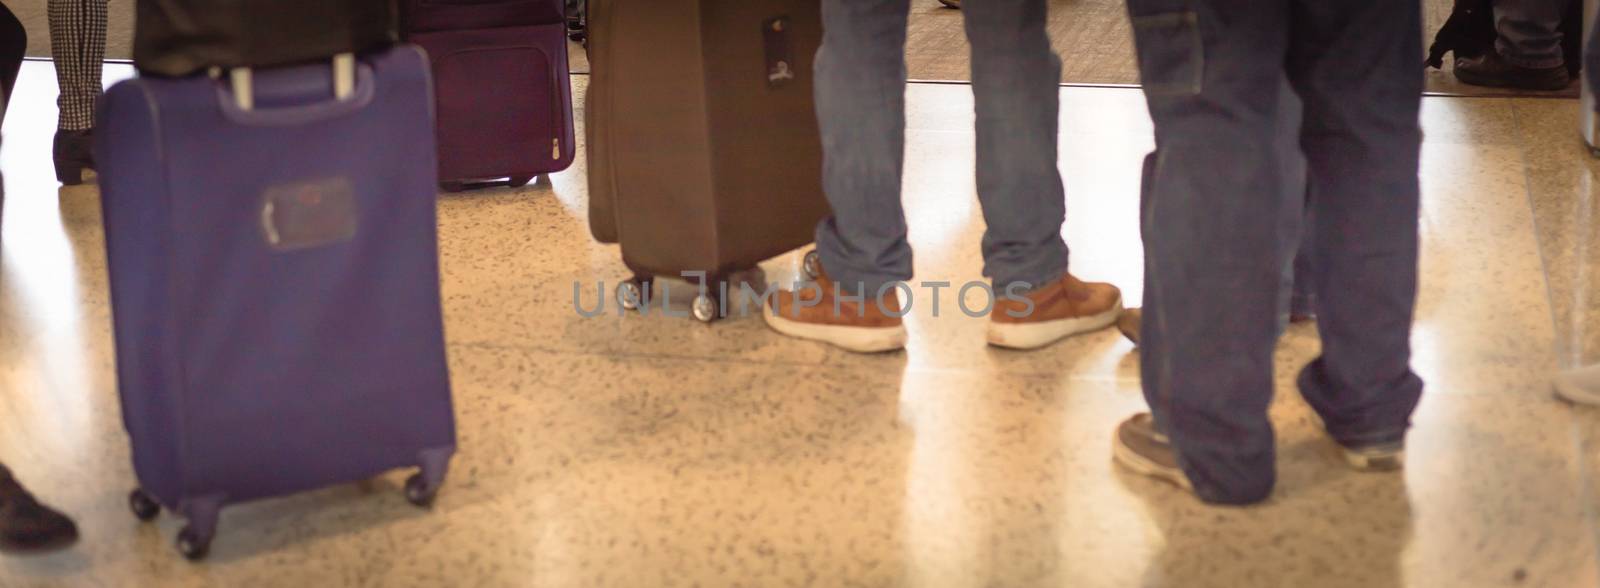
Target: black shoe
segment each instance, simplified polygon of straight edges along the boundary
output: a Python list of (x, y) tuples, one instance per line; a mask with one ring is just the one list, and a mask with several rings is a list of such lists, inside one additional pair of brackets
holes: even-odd
[(0, 553), (30, 553), (55, 550), (67, 547), (76, 542), (78, 533), (75, 523), (68, 517), (40, 503), (18, 483), (4, 467), (0, 465)]
[(84, 171), (95, 169), (95, 163), (92, 150), (93, 138), (93, 129), (76, 131), (58, 130), (54, 138), (53, 151), (54, 164), (58, 181), (64, 185), (70, 186), (81, 185), (84, 181)]
[(1490, 51), (1481, 56), (1468, 59), (1458, 59), (1455, 64), (1454, 73), (1457, 79), (1466, 84), (1478, 86), (1541, 91), (1553, 91), (1566, 89), (1571, 84), (1571, 78), (1567, 68), (1563, 64), (1545, 68), (1530, 68), (1518, 66), (1508, 62), (1496, 52)]

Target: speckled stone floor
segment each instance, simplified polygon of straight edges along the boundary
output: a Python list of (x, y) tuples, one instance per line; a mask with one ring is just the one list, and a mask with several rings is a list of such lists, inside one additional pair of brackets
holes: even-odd
[[(1141, 409), (1135, 351), (1111, 331), (1027, 354), (985, 348), (980, 320), (920, 307), (910, 317), (911, 344), (903, 354), (857, 356), (773, 335), (752, 317), (709, 326), (663, 316), (580, 318), (573, 309), (573, 282), (614, 281), (627, 275), (614, 247), (593, 243), (586, 226), (584, 162), (532, 188), (443, 196), (439, 207), (446, 318), (462, 451), (434, 510), (418, 511), (400, 497), (401, 474), (228, 509), (210, 561), (190, 565), (170, 549), (175, 520), (142, 525), (128, 514), (123, 497), (133, 482), (114, 384), (98, 194), (94, 186), (58, 190), (48, 169), (54, 86), (48, 63), (26, 66), (0, 152), (7, 187), (0, 265), (0, 456), (47, 499), (79, 516), (85, 539), (72, 551), (41, 558), (0, 557), (0, 587), (91, 586), (629, 586), (1487, 587), (1600, 585), (1594, 472), (1600, 465), (1600, 412), (1552, 400), (1546, 378), (1557, 366), (1600, 360), (1596, 258), (1595, 164), (1576, 139), (1574, 101), (1428, 98), (1425, 109), (1423, 269), (1415, 364), (1431, 384), (1410, 438), (1410, 467), (1401, 475), (1360, 475), (1338, 465), (1291, 385), (1291, 375), (1318, 350), (1313, 328), (1292, 327), (1278, 353), (1280, 397), (1271, 410), (1281, 443), (1279, 488), (1268, 505), (1217, 510), (1160, 484), (1119, 473), (1109, 461), (1109, 436), (1118, 419)], [(1136, 204), (1140, 158), (1151, 146), (1149, 123), (1137, 90), (1064, 88), (1062, 151), (1076, 274), (1118, 282), (1134, 300), (1142, 291)], [(960, 282), (978, 276), (981, 223), (974, 193), (970, 91), (960, 85), (916, 85), (911, 89), (906, 199), (919, 279)], [(795, 276), (796, 252), (765, 264), (770, 279)]]

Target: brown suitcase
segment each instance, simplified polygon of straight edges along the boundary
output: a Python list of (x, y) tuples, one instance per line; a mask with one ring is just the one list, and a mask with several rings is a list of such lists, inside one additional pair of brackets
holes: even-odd
[(819, 0), (589, 0), (589, 55), (592, 71), (585, 107), (591, 230), (599, 241), (620, 243), (624, 262), (636, 275), (618, 289), (619, 301), (657, 276), (681, 277), (685, 272), (706, 272), (705, 288), (694, 306), (696, 318), (707, 321), (720, 317), (722, 285), (727, 276), (812, 242), (816, 224), (829, 213), (821, 184), (822, 153), (813, 100), (812, 65), (822, 34)]

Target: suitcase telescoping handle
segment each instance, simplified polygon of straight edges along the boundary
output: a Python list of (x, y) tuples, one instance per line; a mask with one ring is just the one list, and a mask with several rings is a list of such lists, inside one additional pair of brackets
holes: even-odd
[[(354, 94), (356, 82), (356, 60), (353, 53), (341, 53), (332, 58), (333, 87), (335, 99), (341, 101), (348, 99)], [(240, 110), (247, 112), (252, 111), (254, 107), (253, 69), (248, 67), (229, 69), (229, 76), (235, 102)]]

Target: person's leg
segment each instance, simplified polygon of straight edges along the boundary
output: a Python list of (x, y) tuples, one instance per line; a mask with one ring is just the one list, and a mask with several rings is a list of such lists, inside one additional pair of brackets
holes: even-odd
[(1410, 337), (1417, 290), (1420, 132), (1419, 115), (1423, 77), (1414, 60), (1420, 52), (1421, 15), (1417, 4), (1386, 0), (1352, 0), (1334, 5), (1320, 0), (1295, 0), (1294, 25), (1288, 70), (1307, 107), (1301, 143), (1309, 162), (1313, 232), (1310, 264), (1324, 353), (1299, 378), (1303, 395), (1322, 418), (1329, 433), (1348, 450), (1389, 449), (1398, 465), (1398, 452), (1424, 385), (1410, 368)]
[(964, 7), (965, 28), (971, 47), (971, 71), (976, 111), (976, 175), (978, 194), (987, 226), (982, 243), (986, 274), (999, 291), (1016, 282), (1026, 283), (1030, 289), (1056, 280), (1068, 271), (1068, 248), (1061, 234), (1065, 215), (1065, 195), (1058, 167), (1059, 89), (1061, 63), (1051, 46), (1046, 29), (1048, 4), (1045, 0), (984, 0)]
[(88, 130), (94, 127), (95, 109), (103, 92), (101, 74), (105, 51), (107, 19), (107, 0), (49, 0), (48, 8), (52, 53), (56, 68), (60, 92), (58, 129), (70, 131)]
[(1569, 0), (1494, 0), (1494, 12), (1497, 34), (1496, 51), (1513, 65), (1526, 68), (1546, 68), (1564, 65), (1564, 56), (1561, 45), (1562, 37), (1559, 27), (1569, 4)]
[[(6, 103), (13, 94), (15, 83), (25, 56), (27, 43), (26, 30), (11, 10), (0, 3), (0, 92), (4, 92), (0, 99), (0, 104)], [(0, 116), (3, 116), (3, 108), (0, 108)]]
[(1303, 118), (1303, 103), (1285, 77), (1280, 93), (1281, 99), (1279, 143), (1278, 153), (1284, 168), (1282, 196), (1287, 199), (1282, 211), (1282, 224), (1280, 228), (1280, 251), (1284, 252), (1284, 284), (1280, 291), (1283, 301), (1280, 306), (1283, 323), (1302, 322), (1314, 314), (1314, 297), (1309, 288), (1309, 275), (1308, 242), (1311, 238), (1307, 208), (1307, 167), (1305, 158), (1300, 150), (1300, 129)]
[(1494, 0), (1494, 16), (1497, 34), (1495, 49), (1477, 57), (1456, 60), (1454, 75), (1465, 84), (1493, 87), (1507, 87), (1531, 90), (1558, 90), (1569, 86), (1571, 73), (1565, 64), (1561, 27), (1563, 18), (1573, 0)]
[(1308, 212), (1301, 223), (1300, 240), (1297, 246), (1292, 268), (1289, 309), (1289, 319), (1291, 323), (1310, 322), (1316, 318), (1316, 296), (1311, 285), (1313, 271), (1311, 267), (1310, 254), (1314, 246), (1311, 242), (1315, 239), (1314, 222)]
[(964, 6), (965, 29), (972, 48), (972, 74), (976, 113), (977, 189), (987, 227), (982, 243), (985, 272), (1002, 298), (992, 311), (987, 341), (996, 346), (1034, 350), (1069, 336), (1103, 328), (1114, 322), (1121, 309), (1120, 291), (1108, 284), (1083, 283), (1068, 273), (1068, 248), (1062, 236), (1066, 199), (1058, 167), (1059, 88), (1061, 61), (1052, 49), (1046, 28), (1048, 7), (1046, 0), (985, 0)]
[(105, 52), (107, 19), (107, 0), (48, 0), (48, 13), (52, 51), (60, 90), (58, 128), (53, 151), (58, 180), (67, 185), (81, 184), (83, 171), (94, 167), (91, 148), (96, 109), (103, 90), (101, 72)]
[[(1272, 362), (1283, 278), (1282, 226), (1286, 169), (1279, 152), (1283, 111), (1283, 60), (1287, 44), (1287, 6), (1283, 0), (1129, 0), (1142, 77), (1156, 131), (1157, 150), (1148, 168), (1144, 226), (1148, 278), (1142, 353), (1145, 394), (1155, 417), (1154, 430), (1166, 433), (1184, 482), (1209, 503), (1246, 504), (1266, 499), (1275, 481), (1273, 431), (1266, 412), (1273, 393)], [(1152, 433), (1149, 422), (1134, 418), (1119, 431), (1118, 461), (1133, 468), (1123, 451), (1140, 449), (1128, 433)]]
[(904, 157), (906, 69), (904, 52), (910, 0), (824, 0), (825, 37), (816, 59), (816, 104), (824, 150), (824, 188), (834, 214), (819, 225), (817, 232), (818, 253), (826, 271), (852, 294), (862, 285), (870, 293), (887, 283), (909, 280), (912, 274), (912, 256), (901, 199), (901, 185)]
[[(816, 230), (819, 288), (777, 293), (772, 310), (764, 315), (769, 326), (786, 335), (822, 341), (858, 352), (890, 351), (904, 347), (906, 335), (900, 317), (895, 284), (912, 278), (912, 256), (901, 199), (901, 182), (904, 158), (906, 68), (904, 52), (910, 0), (823, 0), (822, 5), (825, 33), (815, 64), (815, 99), (824, 152), (823, 185), (833, 212)], [(865, 301), (842, 300), (842, 296), (865, 295)]]

